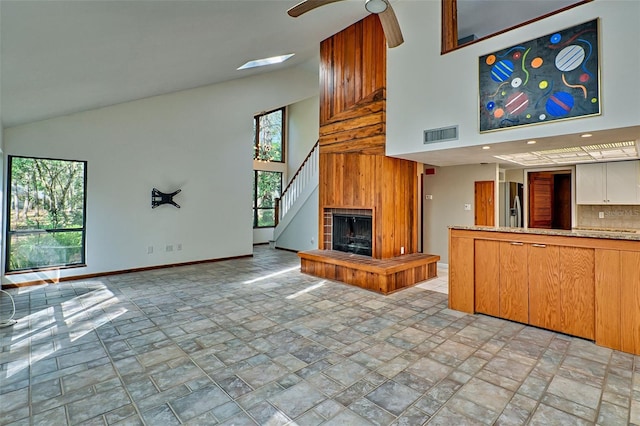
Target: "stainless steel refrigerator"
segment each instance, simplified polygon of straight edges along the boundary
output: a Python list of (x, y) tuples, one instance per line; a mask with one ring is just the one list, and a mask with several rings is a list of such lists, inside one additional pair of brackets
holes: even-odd
[(499, 185), (499, 225), (509, 227), (523, 227), (523, 214), (522, 210), (523, 192), (523, 184), (515, 182), (501, 182)]

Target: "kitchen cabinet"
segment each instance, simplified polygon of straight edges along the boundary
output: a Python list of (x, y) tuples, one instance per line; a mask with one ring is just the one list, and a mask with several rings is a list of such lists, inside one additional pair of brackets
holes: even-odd
[(475, 303), (474, 307), (476, 312), (498, 317), (500, 317), (500, 242), (487, 240), (476, 239), (474, 242), (474, 260), (475, 278), (474, 282), (475, 290)]
[(528, 262), (530, 266), (529, 279), (529, 324), (589, 339), (594, 339), (595, 333), (595, 316), (594, 249), (550, 245), (544, 244), (530, 244), (528, 254)]
[(475, 297), (474, 312), (490, 315), (590, 339), (594, 338), (595, 321), (594, 296), (594, 249), (588, 249), (535, 243), (529, 244), (518, 241), (499, 241), (474, 239)]
[(449, 308), (469, 313), (474, 313), (474, 242), (473, 238), (455, 237), (450, 236), (449, 245), (449, 259), (455, 258), (457, 260), (455, 265), (450, 266), (449, 271), (449, 287), (450, 291), (449, 300)]
[(559, 252), (557, 246), (548, 246), (545, 244), (531, 244), (527, 253), (527, 261), (529, 265), (529, 324), (557, 331), (561, 328), (560, 311), (560, 289), (559, 266)]
[(528, 271), (529, 266), (527, 262), (522, 262), (527, 256), (528, 245), (522, 243), (517, 241), (501, 241), (500, 247), (500, 317), (511, 320), (528, 324), (529, 316)]
[(596, 295), (596, 320), (595, 339), (598, 344), (611, 348), (631, 353), (640, 354), (640, 284), (640, 252), (623, 250), (597, 249), (595, 254), (596, 268), (596, 279), (595, 283)]
[(633, 234), (606, 237), (601, 233), (587, 233), (590, 237), (582, 237), (582, 231), (577, 232), (558, 230), (524, 229), (475, 227), (460, 229), (450, 229), (450, 244), (449, 262), (450, 274), (449, 299), (451, 308), (470, 313), (481, 313), (593, 340), (600, 345), (640, 355), (640, 258), (640, 236)]
[(527, 263), (522, 261), (526, 258), (527, 246), (518, 241), (503, 242), (475, 239), (475, 312), (482, 313), (523, 323), (528, 323)]
[(560, 246), (559, 251), (559, 262), (560, 268), (559, 273), (561, 286), (560, 293), (561, 331), (565, 333), (593, 340), (595, 335), (595, 250), (591, 248), (567, 247)]
[(590, 204), (594, 205), (605, 204), (640, 204), (640, 161), (625, 161), (605, 163), (576, 164), (576, 204)]

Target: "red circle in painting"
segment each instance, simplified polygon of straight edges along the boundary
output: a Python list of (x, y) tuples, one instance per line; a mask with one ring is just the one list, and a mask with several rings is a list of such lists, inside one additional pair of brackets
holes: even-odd
[(579, 78), (580, 82), (584, 83), (589, 81), (590, 77), (587, 73), (582, 73)]
[(527, 109), (529, 102), (527, 95), (523, 92), (516, 92), (509, 96), (506, 101), (505, 108), (508, 113), (512, 115), (517, 115), (523, 112)]
[(514, 51), (513, 58), (514, 60), (518, 60), (522, 56), (521, 52), (517, 51), (515, 53)]

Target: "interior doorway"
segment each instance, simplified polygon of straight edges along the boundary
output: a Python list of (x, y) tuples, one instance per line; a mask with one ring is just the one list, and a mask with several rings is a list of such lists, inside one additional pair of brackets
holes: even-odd
[(560, 170), (556, 171), (534, 172), (528, 173), (528, 203), (529, 207), (528, 212), (528, 227), (533, 228), (556, 229), (571, 229), (571, 202), (572, 198), (571, 189), (571, 170)]

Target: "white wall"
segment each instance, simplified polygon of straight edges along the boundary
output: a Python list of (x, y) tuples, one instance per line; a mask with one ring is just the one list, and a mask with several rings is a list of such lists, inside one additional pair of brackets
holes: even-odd
[[(406, 43), (388, 52), (387, 104), (387, 155), (398, 155), (463, 146), (471, 146), (573, 133), (639, 125), (640, 85), (634, 84), (631, 75), (640, 69), (640, 33), (637, 29), (640, 24), (640, 1), (616, 0), (597, 0), (512, 31), (440, 56), (440, 1), (400, 1), (394, 8), (401, 24)], [(599, 17), (600, 21), (601, 116), (562, 121), (481, 134), (478, 130), (478, 57), (488, 53)], [(422, 137), (424, 129), (437, 128), (459, 124), (459, 140), (423, 146)]]
[[(474, 181), (496, 180), (497, 164), (486, 164), (482, 165), (474, 165), (443, 167), (435, 168), (436, 173), (432, 175), (424, 175), (424, 195), (432, 195), (432, 199), (423, 201), (423, 230), (424, 252), (439, 255), (442, 263), (448, 263), (448, 226), (457, 225), (474, 225)], [(471, 204), (471, 210), (464, 210), (465, 204)]]
[[(67, 159), (87, 160), (87, 267), (49, 272), (3, 276), (3, 282), (29, 281), (43, 277), (70, 276), (251, 254), (253, 242), (251, 212), (253, 117), (256, 112), (290, 104), (317, 94), (317, 74), (301, 69), (290, 69), (263, 75), (151, 98), (11, 128), (5, 129), (5, 154)], [(162, 206), (151, 210), (150, 195), (153, 186), (163, 191), (183, 190), (174, 200), (183, 207)], [(164, 251), (168, 244), (174, 245), (174, 251)], [(147, 254), (149, 245), (153, 247), (153, 254)], [(175, 250), (177, 244), (182, 244), (182, 251)]]
[(303, 205), (279, 237), (278, 236), (276, 247), (297, 251), (310, 250), (318, 248), (318, 237), (319, 203), (318, 188), (316, 188)]
[[(319, 136), (319, 98), (317, 94), (311, 97), (287, 106), (286, 117), (287, 122), (285, 155), (287, 163), (266, 163), (255, 161), (253, 165), (254, 169), (282, 172), (283, 186), (283, 191), (301, 164), (313, 147)], [(255, 228), (253, 232), (253, 244), (267, 243), (274, 238), (274, 228)]]
[(319, 96), (317, 95), (296, 103), (289, 106), (287, 111), (288, 117), (287, 174), (288, 178), (287, 181), (291, 179), (297, 170), (318, 140), (319, 136)]

